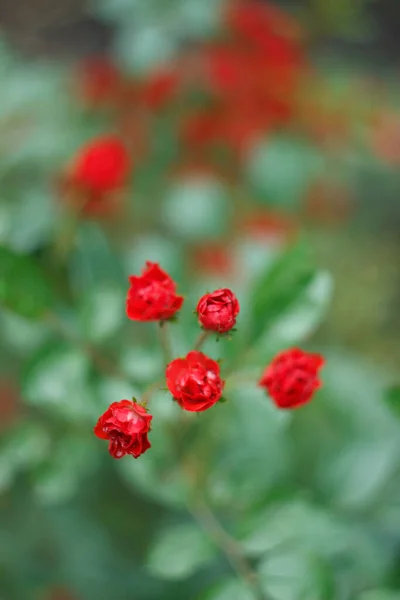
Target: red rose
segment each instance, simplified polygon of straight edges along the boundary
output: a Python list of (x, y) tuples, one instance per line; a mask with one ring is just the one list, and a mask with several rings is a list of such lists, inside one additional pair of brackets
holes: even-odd
[(150, 424), (152, 419), (152, 415), (148, 414), (145, 408), (135, 402), (127, 400), (112, 403), (105, 413), (100, 417), (94, 429), (95, 434), (98, 438), (109, 440), (109, 451), (112, 457), (119, 459), (128, 454), (137, 458), (151, 447), (147, 435), (150, 430)]
[(131, 276), (129, 279), (131, 286), (128, 292), (127, 301), (127, 314), (130, 319), (141, 321), (153, 321), (166, 320), (172, 317), (181, 307), (183, 303), (183, 296), (176, 296), (176, 285), (172, 278), (155, 263), (147, 262), (146, 267), (140, 276)]
[(312, 398), (314, 391), (321, 387), (321, 382), (318, 377), (318, 371), (324, 364), (324, 358), (319, 354), (314, 354), (305, 352), (297, 348), (293, 348), (282, 352), (277, 355), (266, 369), (259, 383), (260, 386), (265, 387), (272, 399), (278, 407), (287, 409), (296, 408), (306, 403)]
[(167, 386), (174, 398), (183, 409), (194, 412), (204, 411), (212, 406), (221, 398), (223, 389), (225, 383), (220, 377), (220, 368), (217, 362), (198, 351), (192, 351), (184, 358), (179, 358), (172, 361), (166, 368), (166, 374)]
[(223, 333), (228, 331), (233, 328), (236, 322), (236, 318), (240, 309), (239, 303), (234, 293), (230, 290), (225, 288), (204, 295), (199, 301), (196, 310), (200, 324), (207, 330), (211, 330)]
[(71, 171), (70, 178), (71, 183), (79, 188), (90, 192), (105, 193), (114, 191), (123, 186), (129, 174), (130, 164), (130, 158), (127, 150), (119, 138), (111, 135), (96, 138), (81, 149), (73, 164)]

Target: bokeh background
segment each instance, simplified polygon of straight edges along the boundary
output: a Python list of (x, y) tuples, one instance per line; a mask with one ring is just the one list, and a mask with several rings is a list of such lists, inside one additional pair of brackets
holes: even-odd
[[(187, 495), (201, 493), (256, 572), (268, 600), (398, 600), (400, 596), (400, 312), (400, 83), (400, 7), (396, 0), (316, 0), (271, 3), (222, 0), (96, 0), (90, 1), (0, 0), (0, 527), (0, 600), (248, 600), (254, 597), (192, 514)], [(177, 356), (189, 350), (199, 330), (192, 310), (203, 291), (229, 286), (237, 292), (243, 308), (234, 340), (207, 341), (205, 351), (236, 367), (227, 402), (188, 424), (188, 432), (179, 436), (179, 458), (169, 432), (179, 415), (164, 391), (154, 394), (153, 449), (138, 460), (113, 461), (92, 432), (93, 423), (111, 402), (139, 394), (162, 374), (162, 359), (154, 327), (127, 322), (124, 306), (128, 274), (138, 273), (147, 259), (159, 262), (172, 275), (187, 298), (179, 323), (172, 328), (172, 344)], [(263, 368), (277, 351), (293, 344), (325, 353), (324, 387), (309, 406), (290, 414), (277, 411), (256, 384)], [(86, 143), (106, 134), (118, 135), (129, 150), (133, 166), (122, 188), (83, 204), (72, 179), (77, 157)]]

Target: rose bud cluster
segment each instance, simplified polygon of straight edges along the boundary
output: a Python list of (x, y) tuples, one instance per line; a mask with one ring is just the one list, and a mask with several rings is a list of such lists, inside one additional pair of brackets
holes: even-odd
[(217, 290), (212, 293), (208, 293), (201, 297), (198, 303), (196, 310), (200, 324), (207, 330), (215, 331), (219, 333), (225, 333), (232, 329), (236, 323), (236, 318), (240, 309), (239, 303), (235, 295), (231, 290), (226, 288)]
[(169, 363), (166, 369), (166, 376), (167, 386), (173, 397), (183, 409), (193, 412), (200, 412), (208, 409), (221, 399), (225, 382), (220, 378), (220, 368), (218, 363), (201, 352), (193, 351), (188, 353), (185, 358), (178, 358)]
[(121, 401), (112, 403), (105, 413), (100, 417), (94, 429), (95, 434), (99, 439), (109, 440), (109, 451), (112, 457), (119, 459), (128, 454), (137, 458), (151, 447), (148, 437), (152, 416), (148, 414), (145, 408), (134, 401), (123, 400)]
[(279, 408), (286, 409), (293, 409), (305, 404), (311, 399), (315, 391), (322, 386), (317, 374), (324, 364), (324, 358), (319, 354), (305, 352), (297, 348), (293, 348), (282, 352), (277, 355), (266, 369), (259, 383), (260, 386), (265, 388), (274, 402)]
[[(198, 350), (210, 331), (218, 335), (231, 331), (235, 324), (240, 308), (235, 294), (226, 287), (200, 297), (196, 308), (197, 318), (204, 331), (194, 346), (195, 350), (189, 351), (186, 356), (167, 361), (165, 373), (166, 386), (173, 398), (182, 409), (191, 412), (203, 412), (221, 401), (225, 383), (221, 376), (219, 362)], [(259, 383), (268, 393), (278, 408), (285, 409), (296, 408), (308, 402), (320, 386), (319, 371), (324, 364), (324, 359), (321, 355), (308, 353), (296, 347), (279, 353), (265, 370)], [(141, 274), (129, 277), (130, 286), (127, 295), (126, 310), (129, 318), (138, 321), (158, 321), (160, 326), (174, 317), (183, 304), (184, 297), (177, 295), (175, 281), (157, 263), (147, 262)], [(96, 436), (109, 441), (109, 451), (112, 457), (121, 458), (128, 454), (136, 458), (150, 448), (148, 437), (152, 417), (144, 406), (147, 402), (140, 404), (135, 401), (122, 400), (113, 403), (99, 419), (94, 429)], [(144, 395), (149, 395), (149, 389)]]
[(140, 321), (162, 321), (171, 319), (181, 307), (183, 303), (183, 297), (176, 294), (176, 285), (172, 278), (155, 263), (147, 262), (145, 268), (140, 276), (129, 276), (130, 287), (128, 294), (126, 305), (127, 315), (130, 319)]

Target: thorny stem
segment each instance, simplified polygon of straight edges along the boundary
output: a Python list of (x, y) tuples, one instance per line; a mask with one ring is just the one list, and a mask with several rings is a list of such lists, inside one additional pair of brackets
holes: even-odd
[(203, 330), (200, 334), (194, 345), (194, 350), (198, 351), (199, 350), (200, 350), (203, 344), (209, 335), (210, 332), (206, 330)]
[(226, 556), (233, 568), (241, 578), (252, 590), (255, 600), (272, 600), (264, 592), (261, 587), (256, 573), (246, 559), (237, 541), (229, 535), (221, 525), (210, 508), (204, 500), (196, 499), (188, 508), (192, 515), (203, 529), (208, 533), (210, 537)]

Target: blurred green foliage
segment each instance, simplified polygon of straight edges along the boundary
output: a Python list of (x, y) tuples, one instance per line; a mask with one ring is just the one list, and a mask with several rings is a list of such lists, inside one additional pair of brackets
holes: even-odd
[[(291, 211), (300, 227), (304, 202), (313, 181), (331, 172), (351, 188), (361, 172), (382, 169), (358, 136), (366, 125), (354, 119), (355, 138), (331, 152), (331, 146), (299, 133), (301, 126), (263, 138), (251, 150), (233, 185), (215, 173), (185, 177), (169, 176), (179, 153), (172, 120), (156, 119), (154, 137), (161, 131), (151, 158), (137, 165), (121, 220), (74, 220), (57, 192), (56, 180), (82, 142), (114, 125), (112, 111), (88, 111), (71, 94), (68, 68), (22, 60), (3, 43), (0, 49), (0, 292), (1, 407), (11, 404), (11, 419), (3, 418), (0, 448), (0, 600), (48, 600), (52, 590), (62, 586), (77, 600), (201, 600), (252, 600), (255, 589), (238, 575), (193, 507), (199, 499), (208, 502), (238, 554), (252, 566), (267, 600), (395, 600), (400, 598), (400, 455), (398, 374), (354, 354), (326, 329), (317, 338), (328, 363), (323, 372), (324, 386), (311, 404), (296, 412), (280, 412), (256, 385), (262, 369), (279, 349), (308, 343), (331, 309), (334, 284), (325, 264), (305, 235), (289, 245), (280, 231), (267, 232), (262, 238), (241, 228), (248, 210)], [(226, 385), (226, 402), (201, 415), (184, 415), (163, 389), (152, 395), (152, 449), (138, 460), (113, 461), (91, 431), (98, 417), (115, 400), (141, 396), (148, 386), (163, 377), (164, 365), (154, 325), (128, 322), (124, 314), (128, 274), (139, 272), (146, 260), (158, 261), (175, 279), (186, 300), (178, 323), (169, 327), (174, 357), (190, 351), (199, 329), (193, 311), (198, 296), (214, 287), (233, 287), (243, 307), (233, 339), (207, 340), (203, 348), (231, 372)], [(200, 40), (218, 30), (222, 2), (105, 0), (91, 3), (91, 10), (116, 26), (114, 61), (138, 76), (178, 55), (183, 42)], [(230, 251), (237, 269), (210, 269), (193, 258), (196, 245), (210, 246), (217, 241)], [(329, 9), (315, 2), (326, 18), (347, 21), (348, 2)], [(328, 253), (341, 252), (339, 233)], [(11, 397), (10, 382), (16, 385), (20, 398)], [(380, 172), (380, 180), (392, 181), (390, 174)], [(333, 98), (335, 68), (329, 93)], [(357, 311), (366, 299), (357, 297)]]

